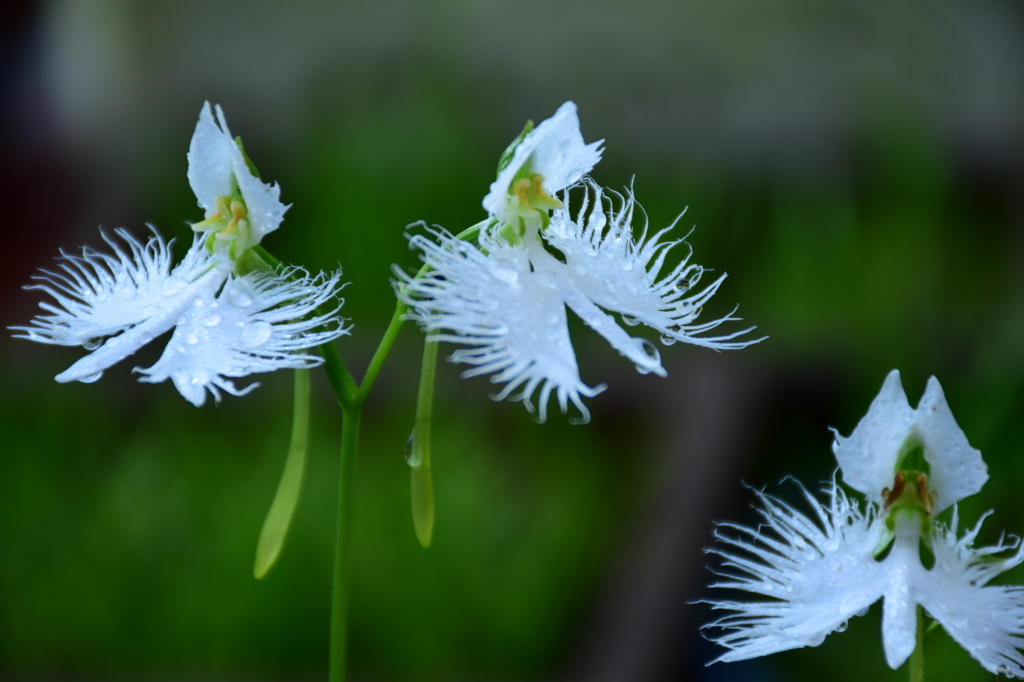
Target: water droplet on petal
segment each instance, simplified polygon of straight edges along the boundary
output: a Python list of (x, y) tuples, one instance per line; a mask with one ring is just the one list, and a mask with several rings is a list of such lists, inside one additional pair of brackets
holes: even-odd
[(868, 613), (869, 609), (869, 607), (864, 607), (856, 612), (855, 615), (858, 616), (864, 616)]
[(836, 627), (835, 631), (838, 632), (843, 632), (847, 630), (848, 626), (848, 621), (843, 621)]
[(246, 307), (252, 304), (253, 300), (251, 295), (243, 289), (237, 286), (231, 288), (229, 294), (229, 298), (232, 304), (238, 307)]
[(674, 337), (666, 335), (662, 335), (660, 340), (664, 346), (669, 346), (673, 345), (677, 341)]
[(180, 291), (187, 286), (187, 282), (183, 278), (173, 275), (167, 277), (162, 284), (161, 289), (164, 296), (172, 296)]
[(88, 340), (82, 344), (83, 348), (88, 351), (92, 351), (96, 349), (101, 346), (103, 342), (102, 338), (97, 337)]
[(640, 346), (643, 351), (650, 359), (656, 363), (660, 363), (660, 353), (657, 347), (652, 342), (647, 339), (640, 339)]
[(245, 326), (241, 333), (240, 338), (242, 344), (248, 347), (253, 348), (260, 346), (267, 342), (270, 338), (272, 333), (272, 326), (268, 323), (264, 321), (256, 321)]
[(621, 316), (622, 320), (626, 325), (631, 326), (636, 326), (640, 323), (638, 319), (630, 315), (622, 314)]
[(186, 339), (187, 343), (191, 345), (194, 345), (198, 343), (198, 337), (194, 334), (189, 334)]
[(97, 381), (102, 377), (103, 373), (101, 370), (100, 372), (87, 376), (78, 380), (82, 383), (93, 383)]
[(203, 320), (201, 324), (204, 326), (211, 327), (217, 326), (221, 321), (221, 315), (213, 314)]

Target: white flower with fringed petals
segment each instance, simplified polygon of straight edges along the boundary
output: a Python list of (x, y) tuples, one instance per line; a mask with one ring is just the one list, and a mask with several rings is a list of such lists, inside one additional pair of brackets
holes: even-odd
[[(949, 525), (934, 520), (938, 513), (980, 490), (989, 477), (980, 452), (971, 447), (950, 411), (938, 381), (932, 377), (916, 410), (910, 407), (895, 369), (850, 437), (837, 436), (834, 448), (844, 483), (864, 494), (868, 502), (863, 508), (834, 482), (827, 485), (824, 502), (803, 490), (811, 515), (773, 497), (759, 492), (761, 525), (756, 528), (730, 523), (719, 524), (714, 536), (726, 547), (708, 550), (723, 557), (719, 581), (710, 587), (751, 593), (764, 598), (753, 602), (730, 599), (707, 601), (714, 608), (733, 612), (704, 627), (716, 633), (710, 639), (729, 649), (714, 662), (744, 660), (787, 650), (819, 645), (829, 633), (843, 630), (851, 617), (864, 614), (872, 603), (883, 599), (882, 640), (887, 664), (895, 670), (915, 651), (918, 604), (988, 671), (1012, 677), (1024, 675), (1024, 586), (986, 585), (994, 577), (1024, 562), (1024, 550), (1017, 539), (999, 541), (993, 546), (973, 547), (982, 522), (958, 538), (959, 517), (954, 505)], [(922, 541), (935, 559), (927, 569), (921, 559)], [(1006, 551), (1013, 553), (999, 560), (994, 556)]]
[[(666, 345), (679, 341), (715, 349), (741, 348), (761, 340), (738, 340), (752, 328), (717, 336), (699, 336), (726, 322), (737, 320), (731, 313), (720, 319), (696, 323), (701, 307), (720, 287), (724, 274), (701, 290), (693, 290), (704, 270), (685, 257), (675, 266), (665, 267), (670, 251), (684, 241), (665, 239), (672, 226), (649, 236), (646, 224), (638, 236), (633, 229), (635, 202), (632, 192), (609, 195), (586, 176), (601, 157), (600, 142), (584, 144), (574, 103), (567, 102), (550, 118), (512, 144), (483, 204), (491, 218), (483, 223), (476, 244), (440, 231), (410, 237), (410, 246), (420, 250), (427, 270), (416, 278), (396, 269), (399, 296), (411, 309), (410, 318), (420, 323), (433, 342), (446, 341), (468, 347), (454, 351), (452, 361), (473, 365), (463, 376), (492, 375), (492, 382), (505, 384), (495, 398), (521, 400), (531, 412), (535, 394), (539, 420), (545, 421), (549, 399), (554, 394), (563, 414), (571, 402), (587, 422), (590, 414), (581, 399), (601, 393), (605, 386), (590, 387), (581, 380), (567, 325), (566, 306), (644, 373), (665, 374), (657, 347), (647, 339), (630, 336), (610, 313), (618, 313), (627, 325), (642, 323), (657, 331)], [(574, 213), (569, 204), (570, 194), (582, 196)]]
[(275, 272), (268, 267), (242, 268), (239, 264), (255, 257), (248, 250), (279, 225), (288, 207), (279, 202), (279, 187), (261, 182), (252, 171), (238, 143), (232, 138), (219, 106), (216, 121), (207, 102), (203, 108), (188, 152), (188, 178), (207, 219), (192, 226), (197, 234), (183, 261), (173, 266), (170, 244), (156, 233), (143, 243), (122, 229), (102, 236), (112, 251), (106, 254), (84, 246), (79, 256), (62, 252), (56, 268), (33, 278), (39, 282), (26, 288), (47, 292), (54, 301), (39, 303), (46, 313), (36, 316), (28, 326), (12, 327), (17, 337), (55, 345), (81, 345), (92, 352), (55, 377), (58, 382), (96, 381), (105, 370), (172, 328), (174, 332), (158, 362), (148, 369), (137, 369), (145, 382), (162, 382), (169, 378), (186, 399), (200, 407), (209, 391), (219, 400), (220, 391), (241, 396), (259, 385), (255, 383), (239, 390), (230, 379), (257, 373), (319, 365), (323, 359), (305, 351), (347, 333), (336, 308), (325, 314), (314, 313), (320, 305), (330, 305), (340, 287), (340, 273), (311, 277), (296, 267)]

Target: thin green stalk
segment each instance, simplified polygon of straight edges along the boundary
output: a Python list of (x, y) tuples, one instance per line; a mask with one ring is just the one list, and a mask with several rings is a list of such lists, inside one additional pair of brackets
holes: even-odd
[(924, 622), (925, 618), (923, 608), (918, 604), (917, 611), (916, 645), (910, 659), (910, 682), (924, 682), (924, 643), (925, 627)]
[(358, 407), (342, 407), (343, 416), (339, 484), (339, 501), (335, 551), (335, 561), (331, 609), (329, 682), (343, 682), (346, 674), (347, 615), (349, 585), (351, 580), (352, 550), (351, 544), (354, 501), (354, 483), (359, 426), (361, 411)]
[(434, 504), (431, 471), (431, 434), (433, 391), (438, 344), (430, 341), (428, 337), (425, 341), (415, 422), (412, 437), (412, 446), (408, 462), (411, 468), (411, 502), (414, 528), (421, 546), (428, 549), (431, 543), (434, 520)]
[(398, 300), (393, 316), (385, 333), (371, 360), (354, 400), (357, 407), (361, 407), (371, 391), (382, 366), (403, 324), (406, 305)]

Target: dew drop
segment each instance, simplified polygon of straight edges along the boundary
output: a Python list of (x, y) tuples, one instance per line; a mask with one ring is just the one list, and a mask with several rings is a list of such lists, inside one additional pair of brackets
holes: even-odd
[(97, 337), (88, 340), (82, 344), (83, 348), (88, 351), (92, 351), (96, 349), (101, 346), (103, 342), (102, 338)]
[(410, 435), (404, 446), (404, 454), (406, 462), (411, 462), (412, 457), (413, 441), (413, 434)]
[(864, 607), (856, 612), (855, 615), (861, 617), (861, 616), (865, 616), (868, 612), (869, 611), (869, 607)]
[(846, 631), (848, 627), (848, 621), (843, 621), (836, 627), (835, 632), (841, 632), (839, 633)]
[(241, 333), (240, 339), (242, 344), (248, 347), (253, 348), (260, 346), (267, 342), (270, 338), (272, 333), (272, 328), (270, 324), (264, 321), (256, 321), (245, 326)]
[(655, 345), (647, 339), (640, 339), (640, 344), (642, 349), (649, 358), (657, 362), (660, 362), (660, 353)]
[(88, 376), (79, 379), (80, 382), (88, 384), (90, 383), (94, 383), (102, 377), (103, 373), (104, 372), (100, 371)]
[(677, 340), (673, 337), (666, 335), (662, 335), (660, 341), (666, 346), (670, 346), (674, 344)]
[(166, 296), (172, 296), (182, 290), (187, 284), (186, 280), (173, 274), (165, 279), (161, 286), (162, 294)]
[(193, 302), (193, 306), (197, 307), (201, 307), (205, 304), (204, 303), (203, 299), (199, 298), (196, 298)]
[(222, 319), (220, 315), (213, 314), (203, 320), (201, 324), (207, 327), (212, 327), (216, 326), (220, 323)]
[(631, 326), (636, 326), (640, 323), (638, 319), (630, 315), (622, 314), (621, 316), (622, 320), (626, 325)]
[(238, 287), (233, 287), (229, 293), (229, 298), (232, 304), (238, 307), (246, 307), (252, 304), (253, 300), (250, 294), (246, 291)]
[(194, 334), (189, 334), (186, 339), (187, 343), (191, 345), (194, 345), (198, 343), (198, 337)]

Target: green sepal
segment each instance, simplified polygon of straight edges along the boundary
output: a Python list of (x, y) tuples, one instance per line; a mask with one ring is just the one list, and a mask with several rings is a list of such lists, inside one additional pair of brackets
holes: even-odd
[(267, 271), (275, 269), (272, 265), (264, 260), (258, 252), (251, 248), (244, 250), (242, 254), (234, 260), (234, 275), (241, 276), (256, 271)]
[(295, 390), (292, 431), (290, 445), (283, 473), (275, 496), (263, 526), (257, 546), (254, 568), (254, 577), (258, 580), (263, 579), (279, 560), (301, 495), (308, 447), (309, 407), (309, 370), (297, 369), (295, 373)]
[(498, 175), (510, 164), (516, 149), (522, 142), (525, 138), (534, 128), (534, 124), (532, 120), (528, 120), (522, 131), (510, 144), (503, 152), (499, 160), (497, 171)]

